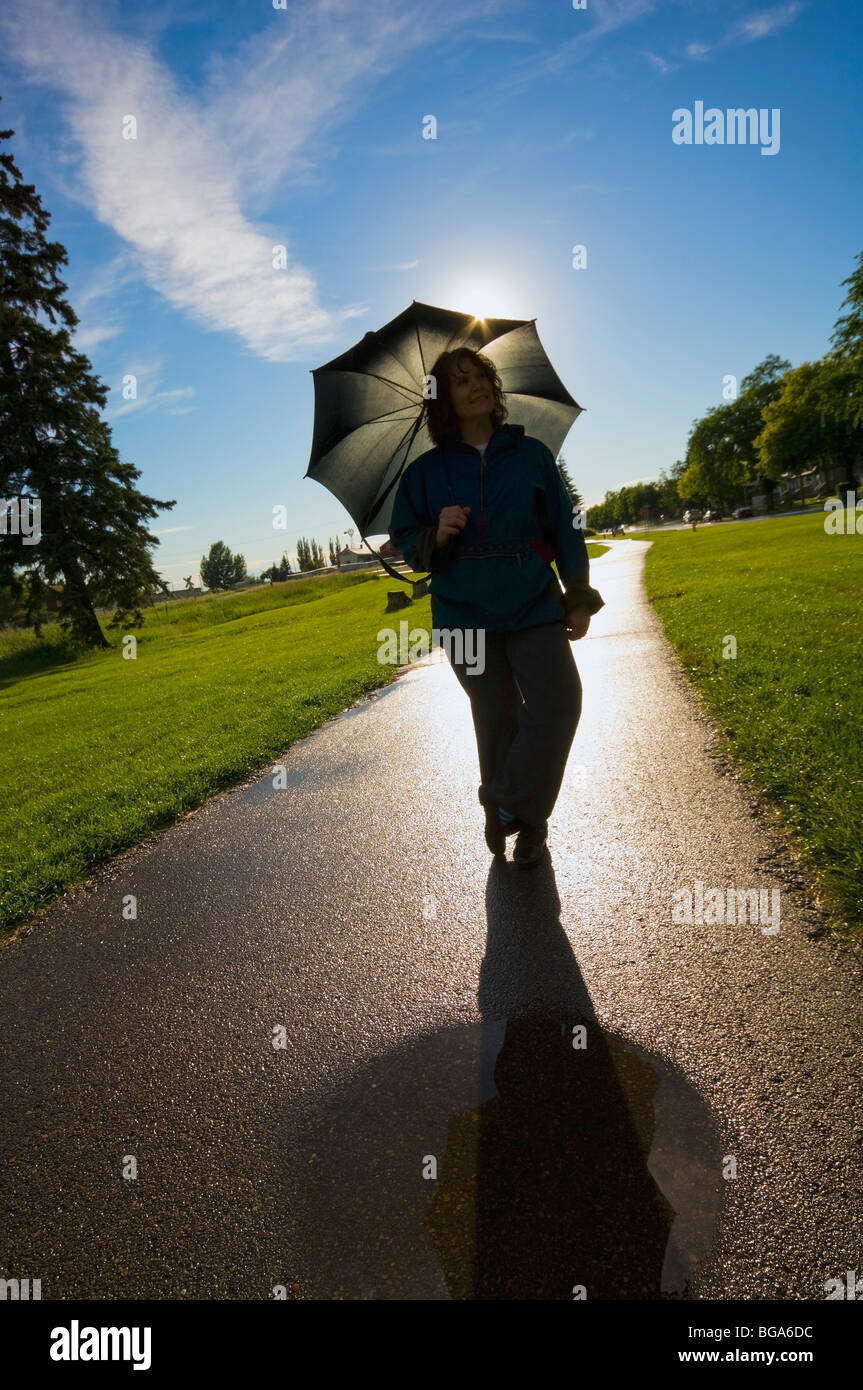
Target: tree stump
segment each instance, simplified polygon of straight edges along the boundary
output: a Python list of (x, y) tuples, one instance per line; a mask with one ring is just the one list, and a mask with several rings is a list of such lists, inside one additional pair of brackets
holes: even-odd
[(425, 580), (412, 582), (412, 599), (419, 599), (424, 598), (429, 592), (428, 582)]
[(388, 591), (386, 612), (396, 611), (411, 606), (412, 599), (405, 592), (401, 591)]

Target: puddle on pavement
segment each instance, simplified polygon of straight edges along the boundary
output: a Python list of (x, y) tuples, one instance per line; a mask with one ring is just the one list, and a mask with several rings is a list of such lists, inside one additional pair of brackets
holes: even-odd
[(668, 1062), (603, 1029), (580, 1011), (557, 1009), (456, 1028), (416, 1039), (378, 1060), (320, 1100), (292, 1138), (287, 1214), (292, 1228), (285, 1275), (291, 1297), (305, 1299), (574, 1299), (576, 1286), (584, 1286), (587, 1299), (693, 1298), (699, 1269), (710, 1252), (722, 1202), (721, 1142), (705, 1101)]

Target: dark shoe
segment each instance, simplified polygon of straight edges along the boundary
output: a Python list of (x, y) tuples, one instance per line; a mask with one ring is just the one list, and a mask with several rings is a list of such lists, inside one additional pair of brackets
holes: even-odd
[(532, 868), (538, 864), (542, 855), (542, 851), (547, 839), (547, 825), (537, 826), (531, 826), (524, 824), (519, 832), (513, 855), (513, 862), (522, 868)]
[(497, 812), (497, 807), (484, 807), (485, 815), (485, 839), (487, 846), (493, 855), (505, 855), (505, 837), (504, 828), (501, 824)]
[(479, 792), (479, 799), (485, 814), (485, 837), (486, 843), (491, 852), (496, 855), (505, 853), (505, 841), (507, 837), (519, 834), (523, 828), (523, 824), (517, 817), (506, 823), (501, 822), (496, 805), (487, 803), (484, 794), (484, 788), (480, 785)]

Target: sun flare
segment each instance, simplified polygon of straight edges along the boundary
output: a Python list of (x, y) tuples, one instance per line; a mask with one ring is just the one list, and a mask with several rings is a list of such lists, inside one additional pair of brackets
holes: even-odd
[(490, 277), (471, 277), (453, 284), (443, 300), (445, 306), (459, 312), (470, 313), (479, 319), (490, 318), (512, 318), (520, 316), (514, 289), (503, 280)]

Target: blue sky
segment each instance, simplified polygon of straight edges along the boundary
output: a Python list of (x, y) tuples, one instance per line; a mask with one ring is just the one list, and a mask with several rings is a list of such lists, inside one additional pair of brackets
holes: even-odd
[[(290, 0), (284, 5), (178, 0), (144, 7), (8, 0), (1, 20), (0, 123), (16, 130), (12, 152), (52, 215), (51, 234), (69, 249), (68, 295), (81, 320), (76, 341), (110, 389), (107, 412), (120, 455), (141, 469), (140, 489), (177, 505), (154, 521), (157, 569), (175, 587), (217, 538), (243, 553), (254, 574), (307, 534), (324, 543), (352, 524), (341, 505), (306, 473), (314, 409), (311, 371), (417, 300), (478, 314), (533, 318), (558, 373), (584, 409), (561, 451), (588, 504), (625, 482), (653, 477), (683, 454), (691, 422), (720, 400), (725, 375), (743, 376), (770, 351), (797, 363), (823, 354), (863, 237), (859, 76), (863, 68), (860, 0), (590, 0), (578, 11), (569, 0), (470, 0), (449, 6), (408, 0)], [(781, 111), (779, 153), (763, 156), (759, 145), (675, 145), (671, 113), (696, 104)], [(287, 268), (272, 270), (272, 245), (287, 245)], [(288, 530), (273, 531), (273, 507), (287, 506)], [(126, 375), (138, 378), (137, 400), (121, 397)], [(421, 138), (426, 115), (437, 118), (437, 140)], [(122, 120), (133, 114), (136, 140), (121, 139)], [(571, 266), (576, 243), (587, 247), (586, 268)]]

